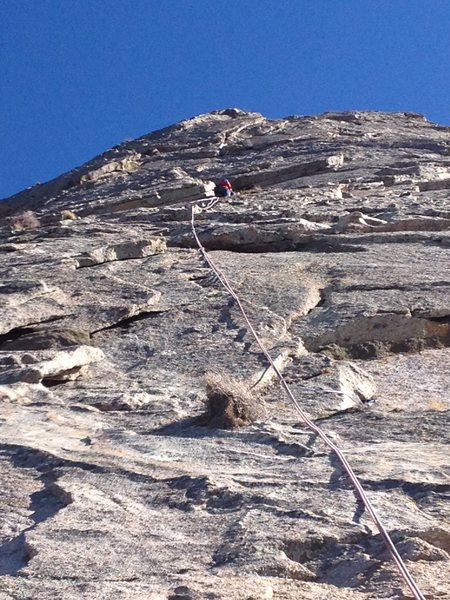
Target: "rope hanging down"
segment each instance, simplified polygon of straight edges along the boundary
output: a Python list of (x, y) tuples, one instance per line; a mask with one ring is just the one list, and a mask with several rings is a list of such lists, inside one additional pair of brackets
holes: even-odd
[(224, 288), (225, 288), (235, 301), (249, 329), (278, 378), (285, 392), (305, 424), (320, 437), (327, 447), (335, 454), (345, 470), (380, 534), (401, 576), (411, 591), (416, 600), (426, 600), (402, 559), (388, 533), (371, 503), (363, 487), (343, 453), (331, 440), (321, 428), (314, 423), (304, 411), (290, 389), (281, 372), (277, 366), (255, 330), (247, 315), (238, 295), (233, 289), (226, 276), (209, 255), (199, 239), (195, 226), (195, 214), (211, 209), (220, 199), (213, 199), (207, 205), (201, 206), (195, 202), (191, 207), (191, 229), (199, 249), (205, 261), (215, 274)]

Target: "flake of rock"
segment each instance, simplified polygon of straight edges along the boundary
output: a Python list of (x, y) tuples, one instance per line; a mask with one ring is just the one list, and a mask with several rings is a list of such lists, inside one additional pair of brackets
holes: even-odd
[(144, 258), (148, 256), (162, 252), (166, 249), (166, 244), (164, 239), (160, 238), (155, 238), (149, 241), (131, 242), (125, 242), (114, 246), (100, 247), (76, 259), (78, 268), (89, 267), (108, 262), (119, 260), (127, 260), (137, 258)]
[(12, 353), (0, 352), (0, 363), (6, 366), (0, 375), (0, 384), (8, 384), (21, 382), (30, 383), (40, 383), (44, 381), (60, 382), (74, 380), (84, 373), (89, 365), (103, 359), (105, 355), (101, 349), (90, 346), (79, 346), (75, 348), (57, 352), (44, 350), (31, 352), (23, 352), (17, 351)]
[[(40, 383), (28, 383), (21, 381), (16, 383), (6, 384), (0, 384), (0, 401), (17, 402), (23, 404), (30, 404), (45, 403), (49, 404), (58, 403), (62, 404), (62, 401), (55, 397), (51, 390)], [(4, 377), (4, 371), (1, 376)]]
[(373, 399), (376, 389), (374, 383), (373, 378), (360, 367), (354, 363), (348, 362), (347, 364), (341, 365), (337, 365), (335, 371), (319, 377), (316, 381), (319, 385), (326, 387), (332, 387), (336, 386), (338, 393), (342, 395), (342, 404), (338, 410), (345, 410), (354, 406), (358, 406), (362, 403), (368, 403)]

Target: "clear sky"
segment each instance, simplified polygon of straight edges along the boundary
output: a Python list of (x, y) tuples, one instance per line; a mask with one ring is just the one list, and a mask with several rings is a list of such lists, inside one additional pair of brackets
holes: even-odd
[(437, 122), (450, 125), (450, 0), (0, 0), (0, 197), (7, 196), (39, 181), (43, 182), (82, 163), (114, 145), (196, 114), (226, 107), (237, 107), (260, 112), (270, 117), (354, 109), (418, 111)]

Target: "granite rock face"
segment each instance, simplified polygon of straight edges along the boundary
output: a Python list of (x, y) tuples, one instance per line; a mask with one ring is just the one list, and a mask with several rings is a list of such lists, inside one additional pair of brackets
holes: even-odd
[[(0, 600), (121, 598), (129, 600), (264, 599), (349, 600), (412, 597), (390, 560), (378, 534), (337, 461), (303, 423), (287, 400), (235, 304), (198, 255), (190, 224), (192, 203), (209, 204), (217, 180), (227, 175), (237, 194), (196, 215), (197, 234), (240, 296), (254, 325), (302, 406), (345, 452), (426, 599), (450, 599), (449, 451), (450, 379), (450, 128), (439, 126), (416, 114), (356, 112), (270, 120), (256, 113), (230, 109), (199, 116), (116, 147), (79, 168), (0, 202), (0, 408)], [(260, 408), (251, 422), (231, 430), (205, 425), (205, 372), (241, 381)], [(15, 228), (15, 219), (29, 210), (41, 224)]]

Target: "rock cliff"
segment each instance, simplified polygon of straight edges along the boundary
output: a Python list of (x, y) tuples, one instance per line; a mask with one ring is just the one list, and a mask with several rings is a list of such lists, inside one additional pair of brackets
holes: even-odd
[[(196, 215), (199, 236), (240, 296), (256, 328), (304, 409), (344, 451), (427, 600), (450, 598), (449, 442), (450, 378), (450, 128), (434, 125), (419, 114), (356, 112), (270, 120), (257, 113), (230, 109), (199, 116), (118, 146), (55, 180), (30, 188), (0, 203), (0, 366), (0, 475), (0, 599), (128, 600), (253, 599), (358, 600), (378, 598), (411, 598), (373, 525), (337, 461), (303, 423), (285, 397), (231, 298), (200, 258), (190, 229), (191, 205), (209, 202), (218, 179), (226, 175), (234, 185), (235, 195)], [(206, 372), (237, 380), (256, 408), (250, 417), (223, 422), (206, 409)]]

